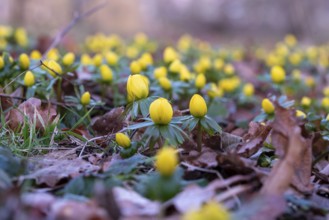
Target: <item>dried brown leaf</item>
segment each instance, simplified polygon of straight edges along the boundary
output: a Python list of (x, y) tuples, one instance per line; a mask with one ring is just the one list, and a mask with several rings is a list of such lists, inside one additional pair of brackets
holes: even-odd
[(246, 136), (246, 142), (238, 149), (237, 153), (242, 156), (245, 157), (249, 157), (256, 153), (263, 145), (263, 144), (271, 130), (271, 127), (268, 125), (264, 126), (260, 124), (255, 122), (251, 122), (249, 125), (249, 130), (247, 135)]
[(25, 179), (34, 179), (38, 185), (42, 184), (46, 184), (48, 186), (53, 187), (60, 181), (67, 178), (72, 178), (80, 175), (86, 173), (97, 172), (100, 168), (85, 161), (80, 158), (77, 158), (73, 160), (68, 160), (48, 159), (44, 158), (37, 162), (35, 166), (39, 166), (39, 168), (35, 170), (31, 173), (27, 175), (19, 177), (21, 181)]
[(123, 107), (118, 107), (120, 108), (115, 108), (113, 109), (109, 112), (102, 116), (100, 116), (96, 118), (94, 118), (92, 125), (92, 127), (97, 134), (100, 135), (105, 135), (110, 133), (114, 133), (122, 129), (125, 125), (124, 120), (125, 120), (123, 115), (124, 109)]
[(36, 98), (31, 98), (26, 101), (20, 104), (17, 108), (18, 109), (12, 109), (7, 113), (6, 118), (7, 123), (9, 127), (13, 130), (15, 130), (21, 127), (24, 123), (24, 118), (26, 117), (31, 124), (36, 124), (36, 129), (38, 130), (42, 130), (48, 125), (53, 122), (57, 114), (55, 109), (56, 108), (50, 105), (42, 105), (41, 100)]

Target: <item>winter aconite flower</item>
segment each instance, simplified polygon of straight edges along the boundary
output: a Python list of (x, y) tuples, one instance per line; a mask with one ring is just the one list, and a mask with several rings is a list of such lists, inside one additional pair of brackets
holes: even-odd
[(273, 68), (272, 66), (271, 73), (271, 78), (273, 82), (279, 84), (285, 81), (286, 74), (284, 69), (280, 66), (274, 66)]
[(81, 97), (80, 101), (82, 105), (88, 105), (90, 102), (91, 96), (89, 92), (85, 92)]
[(190, 101), (189, 105), (189, 109), (191, 114), (192, 115), (197, 118), (201, 118), (205, 116), (207, 113), (207, 106), (205, 101), (202, 96), (198, 95), (199, 94), (194, 94)]
[(164, 147), (158, 151), (156, 155), (156, 163), (155, 161), (156, 170), (163, 176), (168, 177), (172, 175), (175, 171), (178, 163), (179, 162), (177, 154), (175, 149), (171, 147)]
[(41, 55), (40, 51), (36, 50), (33, 50), (30, 54), (30, 58), (33, 60), (38, 60), (42, 58), (42, 53)]
[(63, 74), (61, 66), (55, 61), (54, 60), (50, 60), (46, 62), (45, 63), (46, 67), (47, 66), (46, 70), (54, 77), (58, 76), (57, 75), (57, 74), (61, 75)]
[(234, 66), (231, 64), (226, 64), (224, 67), (224, 73), (227, 75), (233, 75), (235, 71)]
[(19, 58), (19, 65), (22, 70), (26, 70), (29, 69), (30, 64), (30, 60), (28, 55), (24, 53), (20, 55)]
[(154, 76), (157, 80), (158, 79), (162, 77), (166, 77), (167, 75), (167, 70), (166, 68), (162, 66), (163, 67), (159, 67), (155, 68), (154, 72)]
[(0, 56), (0, 70), (2, 70), (3, 69), (5, 64), (4, 60), (2, 56)]
[(215, 201), (210, 201), (201, 207), (199, 210), (187, 212), (183, 217), (183, 220), (230, 220), (231, 218), (229, 211), (220, 204)]
[(105, 54), (105, 58), (107, 62), (110, 66), (116, 66), (118, 63), (119, 58), (117, 54), (111, 51)]
[(305, 118), (306, 118), (306, 114), (302, 111), (300, 110), (296, 110), (296, 117)]
[(327, 109), (329, 108), (329, 97), (324, 97), (321, 102), (322, 107), (323, 107)]
[(69, 66), (73, 64), (75, 60), (75, 56), (74, 53), (70, 52), (66, 54), (65, 54), (62, 60), (62, 61), (65, 66)]
[(195, 85), (197, 89), (201, 89), (205, 86), (206, 82), (206, 78), (204, 74), (200, 73), (199, 73), (196, 78), (195, 81)]
[(171, 84), (170, 80), (166, 77), (162, 77), (158, 79), (160, 85), (165, 91), (169, 91), (171, 88)]
[(107, 83), (112, 81), (113, 77), (113, 74), (111, 68), (106, 65), (107, 64), (102, 64), (100, 67), (100, 72), (102, 81)]
[(311, 103), (311, 99), (308, 97), (304, 96), (301, 100), (301, 105), (304, 107), (309, 107)]
[(146, 77), (139, 74), (135, 74), (137, 75), (130, 75), (127, 82), (127, 88), (128, 100), (132, 101), (142, 99), (147, 97), (149, 93), (149, 85)]
[(178, 59), (178, 55), (176, 51), (171, 47), (167, 47), (167, 49), (166, 47), (163, 54), (163, 58), (165, 63), (169, 63), (177, 59)]
[(92, 61), (93, 59), (93, 64), (97, 67), (99, 67), (103, 62), (103, 58), (101, 54), (97, 54), (93, 57)]
[(154, 101), (151, 104), (149, 108), (150, 117), (155, 124), (164, 125), (165, 125), (169, 124), (173, 116), (173, 109), (171, 105), (167, 99), (163, 98), (159, 98)]
[(131, 141), (130, 139), (126, 134), (122, 133), (116, 133), (115, 139), (118, 145), (124, 148), (129, 148), (131, 145)]
[(25, 74), (24, 79), (24, 85), (28, 87), (30, 87), (34, 85), (35, 83), (35, 78), (32, 72), (31, 71), (27, 71)]
[(246, 97), (250, 97), (254, 95), (254, 88), (253, 84), (249, 83), (248, 83), (244, 85), (243, 89), (243, 93)]
[(267, 98), (265, 98), (264, 100), (263, 98), (262, 104), (262, 108), (265, 113), (269, 114), (273, 114), (275, 109), (275, 108), (272, 102)]
[(131, 74), (138, 74), (140, 73), (142, 69), (141, 66), (138, 61), (132, 61), (130, 64), (130, 68)]
[(176, 73), (179, 73), (182, 67), (182, 62), (181, 64), (180, 60), (177, 59), (173, 61), (169, 67), (170, 72), (178, 74)]

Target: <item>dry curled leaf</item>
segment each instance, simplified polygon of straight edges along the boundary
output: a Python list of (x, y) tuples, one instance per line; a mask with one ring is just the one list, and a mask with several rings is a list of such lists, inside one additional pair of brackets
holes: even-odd
[(6, 120), (7, 124), (12, 130), (16, 130), (20, 128), (25, 122), (25, 117), (31, 125), (35, 124), (37, 130), (43, 130), (48, 125), (52, 123), (55, 118), (57, 114), (55, 109), (56, 108), (51, 105), (42, 105), (41, 100), (36, 98), (31, 98), (22, 103), (16, 108), (9, 111), (6, 116)]
[[(299, 127), (297, 119), (294, 115), (293, 110), (288, 110), (281, 107), (277, 106), (275, 111), (276, 116), (273, 125), (272, 139), (278, 152), (280, 159), (274, 167), (264, 185), (262, 192), (269, 194), (281, 195), (285, 192), (291, 184), (301, 192), (308, 193), (312, 190), (312, 186), (310, 182), (312, 158), (312, 149), (311, 145), (312, 141), (310, 138), (304, 138), (301, 133), (301, 128)], [(277, 138), (277, 140), (273, 139)]]
[(97, 134), (100, 135), (105, 135), (110, 133), (114, 133), (120, 130), (124, 127), (125, 123), (124, 122), (125, 119), (123, 114), (124, 110), (123, 106), (118, 108), (113, 109), (109, 112), (102, 116), (97, 117), (93, 120), (92, 127)]
[(86, 173), (97, 172), (100, 168), (97, 166), (91, 164), (80, 158), (77, 158), (73, 160), (44, 159), (40, 159), (35, 166), (40, 166), (31, 173), (20, 177), (21, 180), (28, 179), (34, 179), (38, 185), (42, 184), (46, 184), (48, 186), (53, 187), (60, 181), (66, 178), (72, 178)]
[(249, 157), (256, 153), (263, 145), (263, 144), (271, 130), (271, 127), (268, 125), (262, 125), (258, 123), (252, 121), (249, 125), (249, 130), (247, 136), (246, 134), (245, 143), (238, 149), (237, 153), (242, 156), (245, 157)]

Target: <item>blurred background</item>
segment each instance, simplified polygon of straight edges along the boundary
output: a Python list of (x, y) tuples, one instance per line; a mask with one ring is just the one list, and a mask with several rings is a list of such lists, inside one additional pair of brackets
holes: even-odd
[[(329, 38), (329, 30), (327, 22), (329, 18), (329, 0), (240, 0), (235, 1), (229, 0), (125, 0), (107, 0), (107, 4), (103, 8), (74, 27), (69, 36), (82, 41), (86, 35), (102, 32), (107, 34), (116, 33), (125, 37), (129, 37), (141, 30), (158, 40), (174, 40), (184, 33), (188, 33), (203, 40), (214, 41), (235, 41), (245, 43), (269, 43), (281, 39), (288, 33), (293, 33), (300, 39), (307, 41), (311, 40), (319, 43), (326, 42)], [(29, 34), (38, 35), (54, 36), (58, 31), (69, 23), (75, 12), (87, 10), (102, 2), (101, 0), (58, 0), (54, 1), (36, 0), (0, 0), (0, 20), (2, 24), (26, 27)]]

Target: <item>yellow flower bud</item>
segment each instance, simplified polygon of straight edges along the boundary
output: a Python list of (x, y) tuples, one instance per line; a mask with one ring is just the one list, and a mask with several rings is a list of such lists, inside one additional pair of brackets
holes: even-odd
[[(62, 75), (63, 74), (61, 66), (55, 61), (53, 60), (48, 61), (47, 63), (45, 63), (49, 69), (46, 70), (50, 73), (48, 74), (50, 74), (54, 77), (58, 76), (56, 74)], [(55, 70), (55, 74), (54, 72)]]
[(195, 82), (195, 86), (197, 89), (201, 89), (205, 86), (206, 82), (206, 78), (204, 74), (201, 73), (197, 75)]
[(243, 93), (245, 96), (250, 97), (254, 95), (254, 88), (253, 84), (249, 83), (247, 83), (243, 88)]
[(166, 91), (172, 90), (171, 89), (171, 84), (170, 80), (166, 77), (162, 77), (158, 79), (160, 86)]
[(85, 92), (81, 97), (80, 101), (82, 105), (88, 105), (90, 102), (91, 96), (89, 92)]
[(225, 92), (232, 92), (236, 90), (239, 86), (241, 82), (239, 78), (237, 77), (233, 77), (229, 78), (226, 78), (219, 81), (219, 88), (220, 88)]
[(37, 50), (33, 50), (30, 54), (30, 58), (34, 60), (40, 60), (42, 58), (42, 54)]
[(87, 54), (82, 54), (80, 61), (82, 65), (91, 65), (92, 64), (92, 60), (90, 56)]
[(323, 89), (323, 94), (327, 97), (329, 97), (329, 87), (328, 86)]
[(295, 81), (300, 81), (301, 79), (301, 74), (300, 70), (296, 69), (295, 68), (292, 72), (292, 79)]
[(199, 94), (194, 94), (191, 99), (189, 104), (189, 108), (191, 115), (193, 115), (195, 117), (200, 118), (204, 117), (207, 113), (207, 106), (205, 101), (202, 96), (198, 95)]
[(297, 40), (295, 36), (291, 34), (287, 34), (289, 35), (286, 35), (284, 40), (287, 45), (291, 47), (295, 46), (297, 44)]
[(25, 74), (24, 79), (24, 85), (28, 87), (30, 87), (34, 85), (35, 83), (35, 78), (32, 72), (31, 71), (27, 71)]
[(126, 51), (126, 56), (131, 59), (132, 59), (136, 58), (139, 53), (139, 51), (136, 47), (130, 46), (132, 47), (128, 47)]
[(139, 62), (137, 61), (132, 61), (130, 65), (131, 74), (138, 74), (140, 73), (142, 68), (141, 67)]
[(104, 64), (103, 63), (100, 67), (100, 72), (102, 81), (105, 82), (111, 82), (113, 78), (113, 74), (111, 68)]
[(19, 65), (22, 70), (26, 70), (29, 69), (30, 64), (30, 60), (27, 54), (24, 53), (20, 55), (19, 58)]
[(93, 58), (93, 64), (97, 67), (99, 67), (103, 62), (103, 58), (101, 54), (96, 54)]
[(185, 82), (190, 80), (191, 78), (191, 74), (187, 67), (183, 65), (181, 68), (180, 73), (180, 79), (181, 81), (185, 81)]
[(231, 64), (226, 64), (224, 67), (224, 73), (227, 75), (233, 75), (235, 71), (234, 66)]
[(62, 61), (65, 66), (69, 66), (73, 64), (75, 60), (75, 54), (71, 52), (70, 52), (66, 54), (65, 54), (62, 60)]
[(209, 57), (204, 56), (202, 57), (201, 57), (199, 61), (201, 68), (202, 71), (208, 71), (206, 70), (210, 69), (211, 65), (211, 61)]
[(175, 171), (179, 161), (176, 150), (171, 147), (164, 147), (158, 151), (156, 155), (156, 161), (155, 163), (156, 169), (162, 176), (166, 176), (167, 177), (172, 175)]
[(166, 98), (159, 98), (152, 102), (149, 108), (150, 116), (152, 120), (155, 124), (165, 125), (169, 124), (173, 116), (173, 110), (171, 105)]
[(5, 64), (4, 60), (2, 56), (0, 56), (0, 70), (2, 70), (3, 69)]
[(127, 148), (131, 146), (131, 141), (130, 139), (126, 134), (122, 133), (116, 133), (115, 139), (118, 145), (124, 148)]
[(305, 80), (305, 84), (309, 87), (311, 88), (315, 86), (315, 81), (313, 77), (312, 76), (308, 76)]
[(132, 101), (142, 99), (147, 97), (149, 93), (148, 81), (145, 78), (145, 77), (139, 74), (134, 74), (136, 75), (130, 75), (127, 82), (127, 88), (128, 100)]
[(154, 72), (154, 76), (157, 80), (158, 79), (162, 77), (166, 77), (167, 75), (167, 70), (166, 68), (162, 66), (162, 67), (155, 68)]
[(214, 68), (218, 71), (222, 70), (224, 66), (224, 62), (223, 59), (218, 58), (218, 59), (215, 60), (214, 64)]
[(301, 105), (305, 107), (309, 107), (311, 103), (311, 99), (309, 97), (305, 97), (305, 95), (301, 100)]
[(24, 28), (17, 28), (15, 32), (14, 37), (18, 45), (22, 47), (26, 47), (28, 44), (28, 39), (26, 31)]
[(306, 118), (306, 114), (302, 111), (300, 110), (296, 110), (296, 117), (305, 118)]
[(275, 109), (275, 108), (272, 102), (267, 98), (265, 98), (264, 100), (263, 98), (262, 104), (262, 108), (265, 113), (269, 114), (273, 114)]
[(139, 60), (140, 64), (142, 68), (142, 69), (146, 69), (148, 66), (153, 65), (153, 59), (150, 53), (144, 53)]
[(134, 38), (134, 41), (137, 45), (142, 46), (146, 44), (148, 40), (148, 37), (143, 33), (137, 33)]
[(107, 53), (106, 53), (105, 57), (107, 62), (110, 66), (116, 66), (118, 63), (119, 58), (117, 54), (111, 51)]
[(46, 56), (48, 60), (53, 60), (57, 61), (59, 58), (59, 53), (57, 49), (55, 48), (52, 49), (48, 52)]
[(177, 46), (180, 51), (185, 52), (190, 48), (192, 42), (192, 38), (188, 35), (185, 35), (181, 37), (178, 41)]
[(207, 95), (211, 98), (222, 97), (223, 95), (223, 91), (217, 87), (215, 83), (211, 83), (210, 89), (207, 91)]
[(271, 73), (271, 78), (274, 83), (279, 83), (277, 84), (284, 82), (286, 74), (284, 69), (280, 66), (274, 66), (273, 68), (272, 66)]
[(229, 211), (225, 210), (227, 209), (215, 201), (211, 201), (207, 203), (198, 210), (188, 211), (190, 212), (185, 213), (182, 219), (183, 220), (204, 220), (202, 219), (212, 220), (216, 219), (217, 220), (230, 220), (231, 218)]
[(329, 108), (329, 97), (324, 97), (321, 102), (322, 107), (327, 108)]
[(174, 60), (169, 67), (170, 72), (175, 73), (179, 73), (182, 67), (182, 62), (181, 64), (180, 60)]
[(165, 63), (169, 63), (177, 59), (178, 59), (178, 55), (176, 51), (171, 47), (166, 47), (163, 54), (163, 58)]
[(291, 64), (296, 66), (299, 65), (302, 60), (302, 56), (301, 54), (296, 52), (297, 53), (294, 53), (289, 56), (289, 60)]

